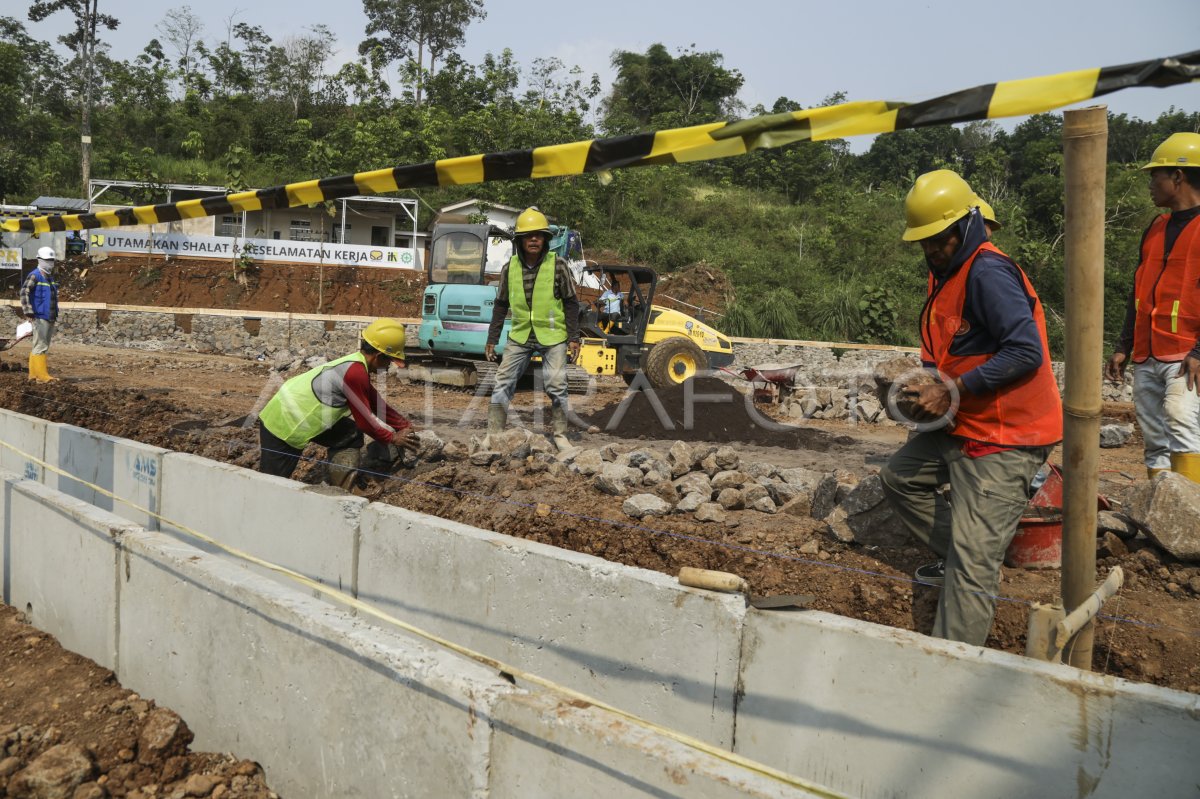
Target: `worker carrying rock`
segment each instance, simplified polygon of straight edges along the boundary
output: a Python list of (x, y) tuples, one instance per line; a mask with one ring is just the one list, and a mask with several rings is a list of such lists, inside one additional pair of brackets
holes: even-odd
[(533, 206), (518, 216), (515, 230), (514, 255), (502, 270), (484, 354), (489, 361), (497, 360), (495, 349), (506, 317), (511, 310), (512, 323), (500, 366), (497, 370), (489, 408), (487, 431), (489, 436), (504, 430), (508, 408), (519, 380), (534, 355), (541, 354), (545, 394), (551, 399), (551, 421), (555, 445), (560, 451), (568, 449), (568, 359), (574, 361), (580, 350), (578, 299), (568, 265), (559, 261), (549, 248), (550, 228), (546, 216)]
[(1153, 204), (1169, 211), (1155, 218), (1143, 235), (1133, 290), (1128, 302), (1125, 322), (1116, 349), (1105, 366), (1107, 378), (1121, 384), (1128, 359), (1134, 363), (1133, 397), (1137, 419), (1143, 434), (1145, 463), (1150, 476), (1170, 469), (1200, 484), (1200, 219), (1200, 133), (1176, 133), (1165, 140), (1141, 169), (1149, 171), (1149, 190)]
[(28, 375), (30, 380), (46, 383), (56, 380), (48, 371), (47, 356), (58, 313), (58, 284), (53, 275), (56, 258), (55, 250), (47, 245), (37, 250), (37, 266), (28, 275), (22, 285), (20, 296), (23, 314), (33, 324), (33, 344), (28, 364)]
[(375, 440), (368, 450), (374, 465), (389, 464), (397, 460), (400, 448), (417, 451), (420, 443), (410, 422), (381, 398), (371, 383), (371, 374), (386, 371), (393, 362), (404, 367), (405, 325), (397, 319), (377, 319), (363, 330), (359, 351), (326, 363), (286, 381), (260, 413), (260, 471), (283, 477), (291, 476), (306, 445), (312, 441), (328, 449), (328, 483), (349, 490), (363, 459), (364, 432)]
[(917, 569), (916, 580), (942, 586), (933, 632), (936, 637), (983, 645), (992, 626), (1002, 560), (1032, 493), (1031, 482), (1063, 435), (1061, 401), (1051, 366), (1043, 308), (1035, 291), (1021, 268), (992, 244), (974, 192), (960, 176), (946, 169), (920, 175), (905, 199), (907, 227), (901, 238), (921, 244), (929, 272), (927, 299), (919, 318), (922, 364), (937, 372), (937, 378), (905, 389), (921, 424), (917, 432), (890, 460), (880, 474), (887, 498), (906, 527), (943, 559)]

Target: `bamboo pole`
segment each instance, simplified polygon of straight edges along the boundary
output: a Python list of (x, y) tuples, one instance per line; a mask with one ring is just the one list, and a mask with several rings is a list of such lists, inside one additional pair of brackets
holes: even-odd
[[(1104, 227), (1107, 130), (1106, 106), (1064, 111), (1065, 237), (1065, 273), (1066, 323), (1063, 461), (1064, 481), (1062, 591), (1063, 606), (1068, 614), (1083, 604), (1096, 588), (1096, 534), (1103, 344)], [(1079, 630), (1068, 650), (1070, 665), (1091, 670), (1094, 626), (1089, 622)]]

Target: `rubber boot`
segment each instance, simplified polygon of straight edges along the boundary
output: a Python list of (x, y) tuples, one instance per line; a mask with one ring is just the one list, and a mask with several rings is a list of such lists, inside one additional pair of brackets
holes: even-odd
[(1148, 478), (1152, 480), (1156, 475), (1160, 473), (1172, 471), (1171, 469), (1167, 468), (1155, 468), (1147, 467)]
[(54, 377), (48, 372), (48, 355), (44, 353), (40, 355), (40, 368), (41, 378), (43, 382), (54, 382), (58, 379)]
[(361, 462), (362, 454), (361, 449), (353, 447), (333, 450), (329, 450), (328, 457), (329, 462), (327, 480), (329, 484), (349, 491), (356, 475)]
[(1172, 453), (1171, 456), (1172, 471), (1178, 473), (1196, 483), (1200, 483), (1200, 453)]
[(47, 356), (44, 354), (29, 355), (29, 379), (33, 380), (40, 383), (47, 383), (56, 380), (48, 374), (46, 363)]
[(553, 441), (559, 452), (563, 452), (571, 448), (571, 444), (567, 437), (568, 425), (567, 413), (565, 408), (557, 405), (552, 407), (551, 412), (551, 417), (553, 436)]

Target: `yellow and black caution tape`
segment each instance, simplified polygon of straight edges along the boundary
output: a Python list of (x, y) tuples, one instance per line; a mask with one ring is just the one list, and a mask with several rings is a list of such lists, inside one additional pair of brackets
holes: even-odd
[(1, 439), (0, 445), (26, 460), (170, 526), (174, 530), (215, 547), (236, 558), (270, 570), (331, 599), (339, 602), (513, 678), (557, 692), (585, 706), (590, 705), (614, 714), (639, 727), (664, 736), (680, 744), (756, 774), (805, 791), (813, 796), (828, 799), (846, 799), (845, 795), (714, 745), (608, 704), (596, 698), (491, 657), (414, 626), (350, 595), (312, 579), (305, 575), (222, 543), (188, 526), (181, 524), (49, 463)]
[(1, 219), (0, 230), (38, 233), (164, 223), (209, 216), (307, 205), (354, 195), (369, 195), (422, 187), (462, 185), (503, 180), (572, 176), (628, 167), (692, 162), (728, 157), (802, 141), (817, 141), (884, 133), (905, 129), (1040, 113), (1131, 87), (1167, 87), (1200, 81), (1200, 50), (1176, 56), (1109, 67), (1086, 69), (1033, 78), (986, 84), (919, 102), (859, 101), (747, 119), (512, 151), (460, 157), (313, 180), (221, 196), (87, 214), (53, 215)]

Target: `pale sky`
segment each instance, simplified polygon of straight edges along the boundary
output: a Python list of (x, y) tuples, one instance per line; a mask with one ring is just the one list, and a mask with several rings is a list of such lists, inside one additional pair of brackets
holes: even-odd
[[(722, 52), (726, 67), (739, 69), (746, 79), (741, 95), (748, 109), (758, 102), (768, 107), (782, 95), (810, 107), (836, 91), (846, 91), (849, 100), (916, 101), (985, 83), (1158, 58), (1200, 49), (1200, 0), (1000, 0), (968, 2), (945, 0), (859, 0), (853, 3), (807, 0), (761, 0), (757, 3), (685, 2), (681, 0), (606, 0), (602, 2), (485, 0), (487, 19), (468, 28), (463, 58), (478, 64), (485, 53), (511, 48), (518, 63), (527, 68), (535, 58), (553, 56), (599, 74), (606, 90), (614, 74), (608, 60), (617, 49), (641, 52), (657, 41), (673, 51), (693, 44), (698, 50)], [(353, 59), (366, 27), (360, 1), (330, 3), (325, 0), (194, 0), (185, 4), (206, 21), (202, 38), (214, 44), (225, 39), (226, 19), (236, 11), (236, 21), (262, 26), (276, 43), (305, 32), (307, 25), (326, 24), (338, 37), (339, 61)], [(158, 32), (154, 28), (169, 11), (186, 3), (147, 4), (144, 0), (99, 0), (100, 10), (122, 20), (119, 30), (102, 34), (116, 56), (126, 60), (135, 57)], [(1100, 99), (1113, 110), (1151, 120), (1171, 105), (1188, 111), (1200, 109), (1199, 83), (1165, 89), (1128, 89)], [(66, 24), (64, 12), (36, 26), (20, 11), (16, 13), (35, 37), (51, 40)], [(867, 142), (851, 142), (859, 151)]]

